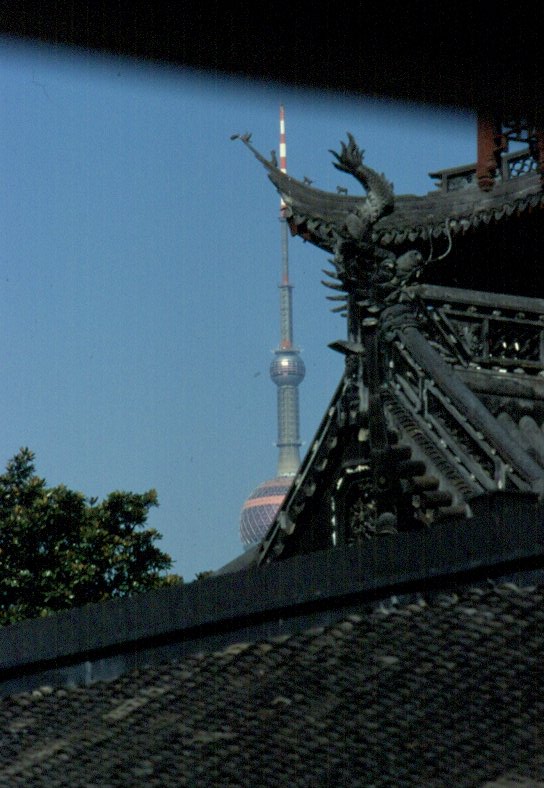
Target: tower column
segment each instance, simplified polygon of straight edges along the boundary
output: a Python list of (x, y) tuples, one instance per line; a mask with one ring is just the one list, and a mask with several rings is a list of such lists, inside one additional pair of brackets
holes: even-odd
[(278, 476), (294, 476), (300, 464), (299, 448), (301, 444), (299, 439), (298, 410), (298, 389), (294, 386), (280, 386), (277, 393), (278, 403), (278, 440), (277, 445), (279, 450), (278, 465)]
[(277, 398), (278, 420), (278, 440), (277, 445), (279, 449), (278, 468), (278, 476), (294, 476), (300, 464), (299, 448), (301, 444), (299, 436), (299, 425), (298, 386), (303, 379), (305, 374), (304, 364), (297, 350), (291, 349), (290, 351), (278, 349), (271, 364), (270, 373), (272, 380), (278, 387)]

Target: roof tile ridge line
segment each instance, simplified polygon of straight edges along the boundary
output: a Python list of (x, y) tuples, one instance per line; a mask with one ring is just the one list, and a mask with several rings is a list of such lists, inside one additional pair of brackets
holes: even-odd
[[(449, 227), (453, 236), (465, 231), (470, 227), (476, 227), (483, 222), (487, 224), (492, 220), (499, 222), (505, 215), (509, 218), (515, 211), (519, 214), (524, 212), (528, 209), (544, 205), (544, 191), (528, 195), (522, 195), (513, 200), (501, 202), (498, 206), (484, 205), (478, 210), (468, 211), (464, 213), (460, 212), (449, 218)], [(395, 213), (383, 218), (383, 223), (380, 227), (380, 219), (373, 228), (372, 235), (374, 241), (382, 239), (386, 236), (392, 236), (386, 240), (387, 245), (392, 242), (403, 243), (411, 232), (415, 232), (416, 236), (412, 240), (419, 238), (427, 240), (430, 232), (434, 234), (439, 231), (438, 235), (448, 235), (442, 216), (439, 220), (431, 221), (426, 225), (422, 225), (420, 221), (410, 221), (408, 217), (396, 225), (391, 221)], [(496, 213), (500, 213), (498, 218)]]

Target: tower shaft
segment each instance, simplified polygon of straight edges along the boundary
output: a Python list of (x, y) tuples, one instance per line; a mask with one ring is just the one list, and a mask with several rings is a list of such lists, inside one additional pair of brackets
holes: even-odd
[(277, 444), (279, 452), (277, 476), (291, 476), (296, 473), (300, 464), (299, 446), (301, 445), (299, 437), (299, 407), (298, 388), (293, 385), (278, 386), (277, 398), (278, 408), (278, 440)]
[(280, 287), (280, 346), (285, 349), (291, 349), (293, 342), (292, 298), (292, 286), (289, 280), (288, 255), (288, 228), (286, 219), (280, 215), (281, 237), (282, 265), (282, 277)]

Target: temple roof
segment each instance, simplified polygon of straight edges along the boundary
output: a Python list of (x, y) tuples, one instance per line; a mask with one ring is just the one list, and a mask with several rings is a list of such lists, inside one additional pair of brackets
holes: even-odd
[(329, 625), (260, 641), (245, 641), (214, 652), (194, 654), (177, 661), (133, 671), (113, 681), (85, 687), (56, 689), (46, 687), (0, 700), (1, 749), (0, 754), (0, 783), (8, 785), (193, 785), (242, 785), (293, 786), (537, 785), (544, 777), (541, 742), (544, 734), (541, 657), (544, 632), (543, 589), (506, 583), (439, 593), (427, 601), (420, 597), (391, 600), (387, 605), (345, 613)]
[(544, 194), (539, 176), (534, 173), (503, 182), (497, 183), (491, 192), (482, 192), (475, 183), (459, 190), (447, 191), (433, 191), (424, 196), (402, 195), (396, 197), (394, 213), (380, 219), (374, 227), (373, 239), (385, 245), (398, 244), (418, 239), (428, 239), (430, 234), (434, 237), (453, 235), (492, 221), (498, 221), (516, 212), (519, 214), (527, 210), (544, 204)]
[[(503, 165), (492, 191), (485, 192), (478, 188), (475, 177), (476, 165), (470, 164), (430, 175), (441, 180), (440, 187), (422, 196), (409, 194), (395, 196), (393, 211), (378, 219), (372, 227), (372, 241), (386, 247), (427, 240), (431, 238), (450, 237), (481, 225), (499, 221), (515, 212), (519, 214), (544, 205), (544, 196), (541, 179), (536, 171), (536, 164), (527, 150), (503, 156)], [(286, 203), (286, 215), (293, 234), (297, 234), (327, 251), (332, 251), (337, 234), (345, 223), (346, 217), (367, 203), (368, 196), (339, 194), (321, 190), (285, 174), (259, 153), (247, 140), (242, 140), (266, 169), (270, 179)]]

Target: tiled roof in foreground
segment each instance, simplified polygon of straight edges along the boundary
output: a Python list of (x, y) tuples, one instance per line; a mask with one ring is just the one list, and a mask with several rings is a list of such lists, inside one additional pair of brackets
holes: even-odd
[(0, 700), (0, 785), (109, 786), (365, 786), (476, 786), (537, 785), (544, 777), (544, 707), (542, 658), (544, 642), (544, 587), (521, 588), (505, 583), (436, 595), (425, 602), (422, 596), (345, 616), (334, 625), (268, 641), (234, 645), (222, 651), (189, 656), (180, 661), (125, 674), (114, 681), (80, 688), (54, 690), (47, 688)]

